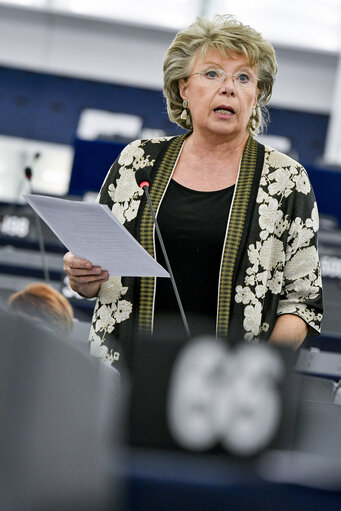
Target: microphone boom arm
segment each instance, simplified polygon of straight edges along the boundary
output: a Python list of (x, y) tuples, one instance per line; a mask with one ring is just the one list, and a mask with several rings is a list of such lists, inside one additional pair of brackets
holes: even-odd
[(186, 317), (184, 311), (181, 300), (170, 264), (164, 244), (160, 230), (158, 224), (154, 211), (150, 198), (148, 188), (149, 183), (145, 183), (141, 182), (140, 186), (144, 191), (147, 199), (150, 211), (151, 212), (155, 227), (160, 244), (163, 255), (166, 263), (167, 269), (171, 279), (175, 295), (185, 329), (186, 333), (190, 339), (191, 335)]

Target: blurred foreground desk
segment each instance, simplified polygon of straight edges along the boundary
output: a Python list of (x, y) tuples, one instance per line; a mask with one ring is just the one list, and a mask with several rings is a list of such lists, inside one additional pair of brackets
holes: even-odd
[(265, 511), (341, 511), (341, 492), (322, 490), (290, 484), (266, 482), (250, 470), (245, 470), (245, 465), (237, 466), (224, 457), (212, 456), (196, 456), (173, 452), (138, 449), (134, 448), (128, 454), (128, 486), (126, 511)]

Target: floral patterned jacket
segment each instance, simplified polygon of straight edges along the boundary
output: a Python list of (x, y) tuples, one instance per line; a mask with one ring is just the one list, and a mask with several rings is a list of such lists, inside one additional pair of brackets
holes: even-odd
[[(299, 315), (308, 325), (310, 334), (319, 334), (322, 315), (322, 285), (317, 247), (318, 213), (315, 197), (305, 170), (301, 165), (289, 157), (269, 147), (265, 147), (249, 137), (242, 159), (227, 226), (221, 262), (217, 303), (217, 336), (234, 341), (242, 339), (251, 342), (269, 338), (278, 315), (289, 313)], [(150, 198), (157, 212), (171, 177), (187, 135), (132, 142), (124, 149), (110, 169), (99, 194), (99, 201), (107, 206), (153, 257), (155, 252), (155, 235), (151, 215), (143, 193), (135, 182), (135, 171), (140, 168), (149, 168), (151, 177)], [(111, 364), (118, 362), (125, 345), (129, 345), (138, 334), (152, 331), (155, 290), (155, 279), (151, 277), (136, 278), (111, 276), (108, 282), (101, 286), (94, 310), (90, 336), (91, 352)]]

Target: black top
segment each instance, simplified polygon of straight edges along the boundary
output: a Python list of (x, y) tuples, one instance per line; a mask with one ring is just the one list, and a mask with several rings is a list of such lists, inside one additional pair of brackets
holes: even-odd
[[(228, 217), (234, 190), (234, 186), (222, 190), (206, 192), (189, 189), (171, 179), (158, 213), (158, 222), (192, 336), (204, 333), (215, 334), (215, 328), (217, 308), (219, 272)], [(167, 325), (166, 334), (178, 332), (183, 335), (184, 329), (180, 313), (172, 287), (170, 278), (157, 278), (154, 331), (155, 336), (164, 334), (163, 324), (165, 319)], [(165, 262), (158, 239), (156, 238), (156, 255), (158, 262), (166, 268)]]

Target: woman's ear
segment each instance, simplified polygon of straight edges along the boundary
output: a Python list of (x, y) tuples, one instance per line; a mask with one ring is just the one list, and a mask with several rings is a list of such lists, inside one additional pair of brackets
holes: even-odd
[(179, 92), (182, 99), (187, 99), (186, 91), (187, 87), (187, 83), (184, 79), (180, 79), (178, 83), (179, 87)]

